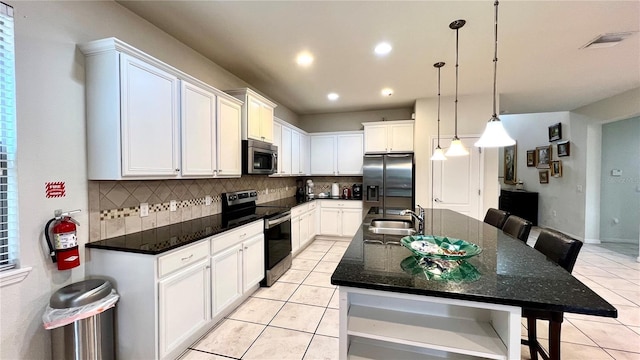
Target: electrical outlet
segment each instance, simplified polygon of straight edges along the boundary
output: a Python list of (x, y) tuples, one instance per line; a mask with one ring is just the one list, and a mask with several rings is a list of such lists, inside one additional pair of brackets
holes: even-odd
[(577, 192), (582, 193), (583, 191), (583, 186), (581, 185), (577, 185)]
[(145, 217), (149, 216), (149, 204), (147, 203), (140, 203), (140, 217)]
[(553, 217), (556, 217), (557, 215), (557, 214), (556, 210), (553, 210), (552, 213)]
[(172, 212), (178, 211), (177, 210), (177, 201), (175, 200), (171, 200), (170, 203), (170, 209), (168, 209)]
[(208, 194), (205, 198), (205, 204), (206, 206), (210, 206), (212, 202), (212, 197), (209, 195)]
[(267, 188), (265, 188), (265, 195), (269, 193), (269, 189)]

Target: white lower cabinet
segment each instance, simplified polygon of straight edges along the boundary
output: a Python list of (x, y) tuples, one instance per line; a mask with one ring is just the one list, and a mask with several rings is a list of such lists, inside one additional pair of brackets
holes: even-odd
[(311, 242), (317, 233), (316, 228), (317, 207), (315, 201), (303, 204), (295, 207), (291, 209), (292, 217), (292, 252), (294, 255), (300, 250), (305, 248), (307, 244)]
[(91, 248), (86, 265), (87, 277), (109, 278), (120, 296), (116, 309), (117, 338), (116, 357), (120, 359), (175, 359), (194, 342), (256, 290), (264, 276), (264, 222), (260, 220), (158, 255), (152, 255)]
[(353, 200), (318, 200), (320, 205), (320, 228), (319, 235), (343, 237), (353, 237), (362, 223), (362, 202)]
[(210, 268), (208, 258), (186, 269), (164, 279), (158, 282), (159, 353), (161, 359), (176, 349), (183, 350), (183, 343), (209, 323), (210, 319), (210, 301), (211, 297), (210, 286)]
[(219, 314), (228, 306), (241, 297), (243, 292), (242, 285), (242, 244), (238, 244), (217, 254), (211, 258), (212, 272), (212, 312), (214, 316)]

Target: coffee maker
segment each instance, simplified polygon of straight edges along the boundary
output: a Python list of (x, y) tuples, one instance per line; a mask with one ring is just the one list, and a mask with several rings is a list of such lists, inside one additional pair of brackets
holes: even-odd
[(299, 202), (303, 200), (305, 196), (306, 189), (302, 180), (298, 179), (297, 181), (296, 179), (296, 200)]
[(352, 192), (352, 197), (353, 199), (362, 200), (362, 184), (353, 184), (351, 194)]

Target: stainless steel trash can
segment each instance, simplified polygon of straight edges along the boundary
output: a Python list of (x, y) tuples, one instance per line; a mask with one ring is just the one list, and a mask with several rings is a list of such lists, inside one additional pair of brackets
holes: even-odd
[[(110, 360), (115, 358), (114, 307), (103, 312), (74, 322), (52, 330), (52, 359), (57, 360)], [(109, 281), (101, 279), (92, 279), (75, 283), (64, 287), (55, 292), (50, 299), (50, 307), (57, 309), (61, 309), (84, 306), (104, 298), (112, 292), (112, 286)]]

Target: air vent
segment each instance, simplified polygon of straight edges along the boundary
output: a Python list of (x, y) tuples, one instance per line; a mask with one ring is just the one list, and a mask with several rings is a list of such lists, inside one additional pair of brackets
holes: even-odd
[(600, 48), (611, 47), (616, 45), (625, 39), (636, 33), (634, 32), (621, 32), (619, 33), (612, 33), (602, 34), (598, 36), (581, 47), (581, 49), (590, 48), (588, 49), (596, 48)]

